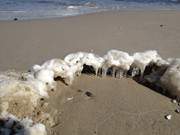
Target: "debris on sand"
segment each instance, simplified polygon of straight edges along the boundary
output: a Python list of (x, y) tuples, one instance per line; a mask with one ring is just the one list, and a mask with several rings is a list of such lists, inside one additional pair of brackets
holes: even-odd
[(177, 104), (177, 100), (173, 99), (170, 101), (175, 104)]
[(85, 95), (88, 97), (93, 97), (93, 94), (91, 92), (87, 91), (86, 90)]
[(168, 114), (169, 115), (165, 115), (165, 119), (170, 120), (172, 119), (172, 115)]
[(69, 97), (68, 99), (67, 97), (67, 101), (69, 101), (73, 100), (73, 97)]

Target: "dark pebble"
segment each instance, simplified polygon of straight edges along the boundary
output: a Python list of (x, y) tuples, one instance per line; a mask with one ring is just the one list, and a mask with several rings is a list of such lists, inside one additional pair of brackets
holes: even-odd
[(77, 92), (84, 92), (80, 89), (78, 89)]
[(89, 97), (92, 97), (94, 95), (90, 92), (88, 91), (84, 93), (86, 94), (85, 95)]
[(44, 101), (44, 98), (39, 99), (42, 101)]
[(12, 20), (17, 21), (18, 21), (18, 18), (15, 18)]
[(54, 89), (51, 89), (52, 92), (54, 92)]
[(176, 113), (180, 113), (180, 109), (176, 109), (175, 111)]

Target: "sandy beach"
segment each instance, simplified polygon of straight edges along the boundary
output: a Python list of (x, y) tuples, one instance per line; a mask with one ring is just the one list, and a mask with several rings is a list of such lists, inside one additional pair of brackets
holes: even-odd
[[(83, 51), (92, 52), (103, 56), (109, 49), (116, 49), (128, 52), (131, 54), (138, 51), (153, 50), (157, 50), (163, 58), (175, 57), (180, 58), (180, 11), (112, 11), (78, 16), (55, 19), (16, 21), (0, 21), (0, 70), (3, 71), (10, 69), (21, 70), (27, 70), (35, 64), (41, 64), (45, 61), (54, 58), (62, 58), (66, 55), (73, 52)], [(96, 76), (82, 75), (75, 79), (74, 83), (69, 87), (61, 82), (58, 82), (57, 90), (49, 92), (49, 98), (42, 101), (33, 113), (36, 113), (35, 121), (38, 121), (38, 116), (41, 111), (49, 113), (53, 120), (54, 124), (50, 125), (46, 123), (48, 135), (127, 135), (131, 134), (138, 135), (178, 135), (180, 131), (180, 115), (174, 111), (178, 108), (178, 105), (171, 102), (171, 99), (160, 94), (148, 88), (137, 83), (131, 79), (127, 78), (120, 79), (109, 77), (102, 78)], [(23, 116), (23, 109), (20, 107), (15, 109), (15, 113), (19, 114)], [(164, 119), (167, 114), (172, 114), (172, 120)], [(87, 92), (93, 94), (88, 96)]]
[(60, 19), (25, 21), (10, 21), (0, 22), (0, 42), (1, 40), (0, 59), (1, 62), (0, 67), (1, 70), (14, 69), (26, 69), (35, 64), (41, 63), (52, 58), (61, 58), (70, 53), (80, 51), (89, 51), (94, 50), (94, 53), (101, 55), (105, 54), (109, 49), (117, 49), (131, 53), (152, 49), (158, 50), (158, 51), (162, 57), (179, 57), (180, 47), (179, 48), (180, 41), (180, 37), (179, 33), (180, 29), (180, 12), (176, 11), (145, 11), (141, 12), (127, 11), (123, 11), (119, 12), (105, 12), (94, 14), (85, 15)]

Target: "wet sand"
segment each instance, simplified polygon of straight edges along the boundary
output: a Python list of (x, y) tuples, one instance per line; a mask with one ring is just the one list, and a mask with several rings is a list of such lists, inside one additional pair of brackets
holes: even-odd
[[(80, 51), (92, 51), (97, 54), (102, 55), (110, 49), (119, 49), (130, 53), (152, 49), (158, 50), (161, 56), (165, 58), (172, 57), (179, 57), (180, 47), (180, 11), (147, 11), (143, 12), (137, 11), (122, 11), (120, 12), (106, 12), (73, 17), (68, 17), (61, 19), (38, 20), (24, 21), (8, 21), (0, 22), (0, 70), (14, 69), (19, 70), (26, 70), (36, 63), (41, 64), (42, 62), (52, 58), (62, 58), (68, 53)], [(170, 99), (153, 91), (150, 89), (140, 85), (130, 79), (117, 79), (108, 77), (103, 78), (92, 76), (82, 75), (76, 79), (72, 86), (67, 86), (59, 81), (57, 90), (49, 92), (50, 98), (42, 102), (49, 103), (42, 110), (52, 116), (54, 120), (53, 126), (48, 126), (48, 135), (117, 135), (121, 134), (125, 135), (132, 134), (138, 135), (142, 134), (155, 135), (155, 134), (162, 135), (178, 135), (180, 131), (180, 114), (174, 112), (178, 108), (178, 104), (173, 104)], [(172, 114), (172, 120), (167, 120), (163, 117), (168, 114)], [(87, 91), (93, 94), (88, 96)]]
[(180, 47), (180, 11), (136, 11), (138, 12), (130, 11), (122, 11), (120, 12), (106, 12), (73, 17), (69, 17), (61, 19), (38, 20), (30, 21), (16, 21), (0, 22), (0, 47), (1, 45), (0, 54), (0, 69), (5, 70), (14, 68), (20, 70), (29, 68), (36, 63), (42, 63), (42, 62), (52, 58), (63, 58), (63, 56), (72, 52), (83, 51), (89, 51), (93, 50), (97, 54), (102, 55), (112, 48), (129, 52), (130, 53), (152, 49), (157, 49), (162, 57), (179, 57)]

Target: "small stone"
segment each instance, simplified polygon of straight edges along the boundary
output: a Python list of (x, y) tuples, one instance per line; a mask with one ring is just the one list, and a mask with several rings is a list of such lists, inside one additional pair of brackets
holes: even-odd
[(44, 98), (40, 98), (41, 101), (44, 101)]
[(74, 99), (72, 98), (74, 97), (70, 97), (66, 99), (69, 101)]
[(171, 102), (175, 104), (178, 102), (174, 99), (173, 98)]
[(12, 20), (17, 21), (18, 21), (18, 18), (15, 18)]
[(173, 115), (169, 115), (169, 114), (165, 116), (165, 119), (170, 120), (171, 120), (172, 116)]
[(176, 109), (175, 111), (176, 113), (180, 113), (180, 109)]
[(51, 91), (54, 92), (54, 89), (52, 87)]
[(86, 94), (85, 95), (89, 97), (92, 97), (94, 95), (90, 92), (88, 91), (84, 93)]
[(38, 110), (37, 115), (40, 115), (41, 113), (41, 111), (39, 111)]
[(84, 92), (80, 89), (78, 89), (77, 92)]

